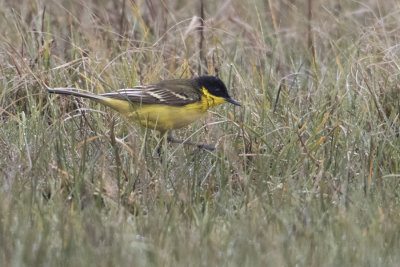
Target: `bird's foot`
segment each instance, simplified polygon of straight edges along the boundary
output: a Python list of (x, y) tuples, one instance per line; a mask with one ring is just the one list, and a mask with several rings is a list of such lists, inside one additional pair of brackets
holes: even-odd
[(187, 141), (178, 140), (171, 137), (167, 137), (167, 141), (170, 143), (184, 144), (185, 145), (196, 146), (200, 149), (208, 150), (211, 151), (215, 150), (215, 147), (209, 145), (203, 144), (198, 144)]

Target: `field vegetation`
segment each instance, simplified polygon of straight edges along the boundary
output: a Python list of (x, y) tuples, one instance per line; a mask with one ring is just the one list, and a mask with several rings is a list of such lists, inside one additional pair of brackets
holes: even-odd
[[(194, 1), (172, 0), (65, 1), (53, 0), (0, 1), (0, 261), (2, 266), (400, 266), (400, 75), (400, 3), (394, 0), (338, 1), (248, 0)], [(195, 147), (165, 143), (155, 132), (141, 128), (109, 109), (82, 99), (47, 94), (46, 87), (72, 87), (95, 93), (102, 93), (165, 79), (188, 78), (206, 74), (219, 76), (226, 84), (232, 97), (242, 103), (242, 108), (227, 104), (213, 109), (201, 120), (184, 129), (171, 133), (176, 138), (217, 146), (215, 151), (200, 150)]]

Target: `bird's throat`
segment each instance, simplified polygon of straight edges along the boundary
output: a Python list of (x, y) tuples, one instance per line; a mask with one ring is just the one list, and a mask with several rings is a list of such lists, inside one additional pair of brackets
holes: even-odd
[(225, 99), (221, 97), (215, 96), (209, 93), (209, 92), (204, 86), (202, 89), (202, 95), (201, 99), (202, 103), (206, 106), (206, 110), (210, 108), (212, 108), (221, 104), (226, 103)]

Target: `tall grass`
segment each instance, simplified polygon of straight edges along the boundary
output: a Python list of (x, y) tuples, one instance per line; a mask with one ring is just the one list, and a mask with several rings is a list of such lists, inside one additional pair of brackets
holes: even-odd
[[(120, 1), (0, 1), (0, 121), (0, 261), (6, 266), (341, 266), (398, 266), (400, 261), (400, 217), (399, 56), (400, 8), (396, 1), (272, 1), (183, 1), (172, 0)], [(96, 94), (164, 79), (193, 77), (201, 73), (221, 76), (229, 88), (230, 94), (244, 105), (240, 109), (227, 104), (210, 111), (202, 120), (172, 134), (179, 138), (217, 146), (212, 152), (186, 146), (161, 143), (162, 153), (156, 153), (161, 141), (153, 131), (143, 129), (106, 108), (78, 98), (62, 97), (47, 94), (46, 87), (76, 87)]]

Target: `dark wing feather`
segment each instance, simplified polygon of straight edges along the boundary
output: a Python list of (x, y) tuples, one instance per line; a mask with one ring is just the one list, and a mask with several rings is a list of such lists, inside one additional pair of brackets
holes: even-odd
[[(162, 104), (174, 106), (181, 106), (199, 101), (201, 97), (200, 89), (196, 82), (192, 80), (170, 80), (168, 81), (163, 81), (157, 84), (145, 86), (138, 86), (127, 89), (121, 89), (114, 92), (102, 94), (102, 96), (129, 101), (133, 103), (152, 104)], [(189, 91), (188, 88), (192, 88)]]

